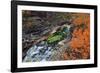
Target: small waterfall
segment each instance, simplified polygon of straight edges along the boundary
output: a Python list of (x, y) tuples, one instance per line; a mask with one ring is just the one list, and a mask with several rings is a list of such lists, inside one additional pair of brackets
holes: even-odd
[(39, 45), (33, 45), (27, 52), (27, 54), (23, 61), (26, 62), (30, 61), (28, 62), (32, 61), (30, 62), (41, 61), (47, 61), (51, 55), (51, 51), (52, 47), (51, 46), (47, 46), (49, 45), (45, 42), (47, 41), (41, 41), (41, 42), (37, 44)]

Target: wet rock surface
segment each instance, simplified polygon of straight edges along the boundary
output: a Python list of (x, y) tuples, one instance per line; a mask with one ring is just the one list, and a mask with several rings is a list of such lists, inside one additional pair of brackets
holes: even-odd
[[(26, 62), (31, 62), (44, 61), (50, 61), (63, 60), (62, 56), (62, 52), (63, 54), (67, 48), (67, 45), (62, 47), (62, 45), (59, 45), (59, 44), (53, 47), (51, 46), (53, 45), (49, 46), (45, 43), (45, 44), (40, 45), (42, 44), (38, 45), (33, 45), (27, 52), (27, 54), (23, 61)], [(43, 41), (42, 40), (42, 42), (43, 42)]]
[[(48, 38), (48, 39), (46, 39), (44, 40), (46, 41), (43, 40), (39, 42), (34, 45), (27, 51), (26, 56), (23, 61), (26, 62), (30, 61), (28, 62), (32, 61), (30, 62), (43, 61), (52, 61), (59, 60), (63, 60), (62, 56), (62, 52), (63, 54), (66, 49), (67, 49), (68, 45), (67, 47), (68, 40), (72, 39), (71, 38), (70, 35), (72, 34), (69, 34), (70, 32), (68, 28), (67, 26), (65, 31), (65, 27), (64, 29), (63, 27), (64, 31), (60, 32), (62, 33), (58, 32), (60, 33), (56, 32), (51, 35), (55, 35), (53, 36)], [(56, 36), (57, 35), (58, 35), (62, 36), (63, 39), (60, 40), (60, 39), (56, 37), (55, 40), (54, 38), (55, 41), (50, 42), (52, 43), (48, 42), (48, 40), (49, 39), (50, 40), (53, 40), (53, 39), (50, 39)], [(64, 34), (66, 36), (63, 37)]]

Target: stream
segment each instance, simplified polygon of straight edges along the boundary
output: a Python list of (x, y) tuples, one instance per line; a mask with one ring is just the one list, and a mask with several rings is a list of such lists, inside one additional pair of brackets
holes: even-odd
[(49, 60), (50, 57), (52, 53), (53, 48), (52, 50), (53, 47), (52, 46), (48, 46), (47, 42), (45, 41), (41, 41), (41, 42), (37, 44), (39, 45), (33, 45), (27, 52), (27, 54), (23, 61), (26, 62), (30, 61), (28, 62), (32, 61), (30, 62), (41, 61), (45, 61)]
[[(71, 39), (71, 35), (68, 27), (67, 26), (65, 30), (64, 28), (64, 31), (60, 33), (56, 33), (58, 34), (54, 36), (49, 39), (50, 40), (52, 39), (56, 40), (54, 41), (59, 40), (56, 44), (52, 43), (54, 44), (48, 44), (46, 39), (46, 41), (43, 41), (45, 40), (38, 42), (40, 43), (35, 44), (30, 48), (29, 49), (26, 54), (25, 59), (24, 57), (23, 62), (35, 62), (46, 61), (50, 61), (52, 56), (54, 55), (52, 54), (56, 54), (54, 53), (59, 53), (59, 51), (59, 50), (63, 50), (67, 47), (63, 48), (62, 49), (62, 45), (63, 47), (67, 45), (67, 42), (66, 44), (62, 44), (62, 42), (66, 42), (70, 40)], [(65, 36), (63, 40), (56, 39), (59, 37), (59, 38), (63, 36), (61, 35), (64, 34), (64, 36)], [(59, 56), (59, 54), (58, 55), (57, 54), (56, 55), (55, 59), (56, 58), (58, 57), (56, 56), (60, 57)], [(48, 42), (51, 43), (51, 41)]]

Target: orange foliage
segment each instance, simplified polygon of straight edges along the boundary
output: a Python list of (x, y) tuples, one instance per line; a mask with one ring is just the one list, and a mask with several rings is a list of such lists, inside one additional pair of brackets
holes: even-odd
[(82, 28), (75, 28), (74, 32), (72, 34), (73, 37), (71, 41), (70, 42), (70, 47), (73, 49), (75, 50), (73, 51), (80, 52), (82, 56), (82, 59), (86, 59), (89, 58), (90, 54), (90, 18), (89, 14), (77, 14), (78, 17), (72, 22), (76, 25), (81, 25), (82, 23), (86, 25), (88, 27), (84, 29), (84, 30), (83, 32)]

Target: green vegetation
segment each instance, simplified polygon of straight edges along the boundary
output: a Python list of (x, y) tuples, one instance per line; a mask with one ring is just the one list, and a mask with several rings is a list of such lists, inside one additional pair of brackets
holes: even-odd
[(54, 33), (48, 37), (47, 42), (48, 43), (50, 44), (57, 43), (62, 40), (66, 37), (68, 32), (67, 27), (64, 27), (63, 29)]

